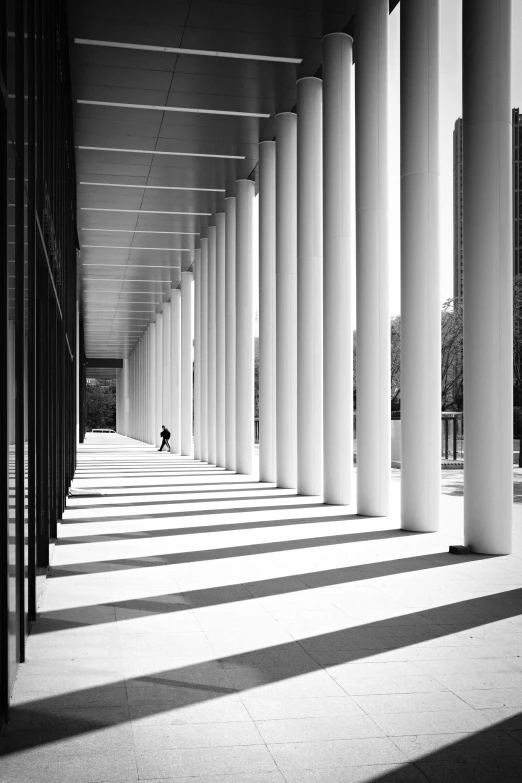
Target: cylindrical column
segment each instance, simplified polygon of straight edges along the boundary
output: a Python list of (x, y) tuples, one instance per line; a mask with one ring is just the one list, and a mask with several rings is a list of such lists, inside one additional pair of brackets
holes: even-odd
[(236, 282), (235, 278), (236, 270), (236, 197), (227, 197), (225, 201), (225, 390), (226, 394), (225, 409), (226, 470), (236, 471), (236, 444), (235, 440), (236, 426), (236, 304), (235, 300)]
[(156, 408), (155, 425), (155, 434), (154, 443), (160, 446), (161, 442), (160, 433), (162, 428), (163, 420), (162, 402), (163, 398), (163, 354), (162, 350), (163, 342), (163, 315), (159, 312), (156, 316), (156, 360), (155, 364), (156, 374), (156, 395), (155, 404)]
[(251, 474), (253, 469), (254, 433), (254, 325), (253, 298), (253, 200), (255, 192), (255, 183), (250, 180), (238, 180), (236, 184), (236, 359), (236, 472), (243, 474)]
[(356, 88), (355, 92), (356, 148), (357, 334), (357, 513), (369, 516), (386, 516), (389, 512), (390, 467), (391, 461), (390, 384), (390, 330), (388, 276), (388, 119), (387, 105), (389, 0), (358, 0), (356, 16)]
[(296, 488), (297, 484), (297, 116), (290, 112), (277, 115), (276, 120), (276, 335), (276, 454), (278, 487)]
[(181, 369), (180, 365), (181, 353), (181, 290), (179, 288), (171, 290), (171, 344), (170, 359), (171, 381), (171, 419), (172, 423), (171, 436), (171, 448), (174, 452), (179, 454), (181, 451), (181, 431), (180, 408), (180, 379)]
[(156, 444), (156, 412), (155, 408), (156, 402), (156, 323), (152, 322), (149, 326), (148, 334), (149, 342), (149, 399), (148, 422), (148, 442), (152, 444)]
[(192, 334), (192, 288), (193, 272), (181, 272), (181, 323), (180, 348), (181, 352), (180, 361), (180, 442), (182, 455), (190, 456), (193, 452), (192, 441), (193, 395)]
[(324, 487), (324, 503), (344, 505), (351, 503), (351, 482), (353, 467), (353, 369), (351, 301), (351, 253), (352, 215), (350, 185), (352, 172), (350, 164), (351, 120), (350, 114), (351, 92), (352, 38), (344, 33), (334, 33), (323, 38), (323, 211), (324, 227), (323, 301), (324, 353), (323, 361)]
[(322, 81), (312, 76), (298, 80), (297, 86), (297, 103), (298, 113), (297, 136), (297, 416), (297, 451), (298, 473), (297, 490), (300, 495), (321, 495), (323, 490), (323, 264), (322, 129)]
[(201, 251), (198, 247), (194, 254), (194, 458), (201, 461), (201, 347)]
[(216, 226), (208, 226), (208, 335), (207, 354), (208, 376), (208, 461), (213, 464), (217, 462), (216, 447)]
[(123, 357), (122, 382), (122, 394), (123, 416), (123, 434), (127, 436), (129, 435), (129, 414), (130, 410), (129, 391), (129, 361), (128, 357)]
[(276, 441), (276, 346), (275, 342), (276, 326), (276, 144), (272, 141), (266, 141), (259, 144), (259, 475), (260, 481), (277, 482)]
[(494, 555), (510, 554), (512, 544), (513, 463), (512, 423), (513, 393), (513, 334), (512, 311), (513, 282), (511, 76), (511, 0), (463, 0), (463, 127), (464, 326), (464, 520), (465, 542), (476, 552)]
[(216, 214), (216, 464), (224, 468), (226, 464), (225, 406), (225, 388), (225, 284), (225, 212)]
[(201, 411), (200, 415), (201, 419), (201, 460), (205, 462), (209, 462), (208, 419), (208, 238), (201, 238), (201, 279), (202, 283), (201, 290)]
[(403, 528), (425, 532), (438, 530), (440, 493), (441, 361), (441, 329), (439, 237), (439, 145), (438, 140), (439, 0), (401, 0), (401, 59), (401, 388), (401, 519)]
[(171, 360), (171, 302), (165, 302), (162, 309), (163, 323), (162, 356), (162, 422), (168, 428), (172, 435), (174, 426), (172, 406), (172, 394), (171, 383), (172, 379)]

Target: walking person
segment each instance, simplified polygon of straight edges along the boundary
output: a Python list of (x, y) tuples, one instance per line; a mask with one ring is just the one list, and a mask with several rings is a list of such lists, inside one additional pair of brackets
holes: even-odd
[(170, 431), (162, 424), (162, 430), (160, 436), (162, 439), (161, 447), (157, 450), (161, 452), (166, 445), (170, 453), (171, 450), (169, 441), (170, 437)]

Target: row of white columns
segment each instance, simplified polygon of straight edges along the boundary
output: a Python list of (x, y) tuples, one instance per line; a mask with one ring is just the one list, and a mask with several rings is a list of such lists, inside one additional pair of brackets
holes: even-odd
[(192, 286), (193, 272), (181, 272), (181, 287), (171, 290), (170, 301), (165, 302), (129, 357), (123, 359), (123, 367), (117, 378), (117, 430), (122, 434), (156, 445), (161, 443), (160, 432), (163, 424), (171, 431), (170, 445), (173, 452), (188, 455), (192, 455)]
[[(381, 516), (389, 514), (390, 446), (390, 323), (388, 307), (388, 0), (358, 0), (356, 15), (355, 124), (355, 173), (351, 169), (352, 38), (338, 32), (324, 37), (322, 78), (304, 78), (297, 83), (297, 111), (276, 116), (276, 139), (259, 144), (259, 407), (260, 479), (338, 504), (356, 503), (359, 514)], [(465, 417), (466, 425), (465, 514), (466, 541), (477, 551), (500, 553), (511, 550), (511, 411), (510, 98), (510, 0), (464, 0), (464, 100), (465, 154), (464, 227), (466, 240), (465, 359)], [(440, 311), (438, 102), (439, 98), (439, 0), (401, 0), (401, 400), (402, 434), (401, 513), (403, 528), (427, 532), (438, 529), (440, 498)], [(246, 475), (253, 472), (254, 412), (254, 343), (253, 216), (254, 181), (238, 180), (235, 197), (225, 199), (225, 212), (214, 215), (194, 259), (194, 457)], [(174, 373), (160, 385), (180, 322), (173, 299), (123, 369), (130, 398), (149, 401), (153, 391), (139, 384), (141, 366), (154, 367), (156, 422), (180, 405)], [(352, 266), (356, 266), (357, 337), (357, 497), (352, 497), (353, 441)], [(181, 453), (189, 453), (190, 429), (188, 343), (181, 341)], [(141, 437), (150, 431), (150, 420), (129, 406)], [(354, 227), (350, 187), (354, 173), (356, 186)], [(356, 232), (356, 258), (350, 257), (354, 228)], [(484, 458), (485, 443), (494, 457)]]

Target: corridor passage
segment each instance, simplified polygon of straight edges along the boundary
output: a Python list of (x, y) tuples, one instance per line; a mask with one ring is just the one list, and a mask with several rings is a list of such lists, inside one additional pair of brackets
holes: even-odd
[[(182, 783), (360, 783), (364, 781), (502, 783), (522, 780), (522, 561), (519, 553), (508, 557), (450, 556), (447, 545), (459, 541), (458, 523), (451, 532), (452, 508), (458, 521), (461, 498), (452, 491), (444, 496), (445, 522), (441, 534), (422, 534), (399, 531), (399, 518), (358, 518), (350, 507), (331, 506), (187, 458), (165, 453), (121, 435), (88, 435), (80, 448), (78, 467), (27, 648), (27, 662), (20, 667), (11, 710), (11, 722), (1, 738), (0, 783), (97, 783), (146, 780)], [(514, 524), (521, 525), (517, 506)]]

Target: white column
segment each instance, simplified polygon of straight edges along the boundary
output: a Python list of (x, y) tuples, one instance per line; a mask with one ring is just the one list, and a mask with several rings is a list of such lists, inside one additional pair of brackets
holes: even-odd
[(224, 468), (226, 464), (225, 414), (225, 286), (225, 213), (217, 213), (216, 218), (216, 464)]
[(192, 288), (193, 272), (181, 272), (181, 297), (180, 360), (180, 437), (181, 455), (191, 456), (193, 452), (192, 439), (193, 399), (192, 333)]
[(194, 256), (194, 459), (201, 460), (201, 386), (201, 289), (202, 285), (201, 276), (201, 250), (196, 248)]
[(253, 200), (255, 192), (255, 183), (250, 180), (237, 180), (236, 185), (236, 361), (236, 472), (243, 474), (251, 474), (253, 470), (254, 430), (254, 331), (253, 284)]
[(80, 356), (80, 328), (79, 301), (76, 300), (76, 341), (75, 356), (76, 360), (75, 364), (76, 394), (76, 445), (80, 444), (80, 362), (82, 359)]
[(124, 435), (128, 436), (129, 432), (129, 414), (130, 410), (129, 391), (129, 357), (123, 357), (122, 382), (122, 391), (123, 419), (123, 425), (122, 430)]
[(216, 451), (216, 226), (208, 226), (208, 334), (207, 355), (208, 379), (208, 461), (213, 464), (217, 462)]
[(180, 381), (181, 369), (180, 365), (181, 355), (181, 290), (178, 288), (171, 291), (171, 346), (170, 359), (171, 381), (171, 419), (173, 427), (171, 430), (171, 449), (176, 453), (181, 453), (181, 426), (180, 403)]
[(356, 88), (355, 92), (356, 150), (357, 332), (357, 513), (369, 516), (387, 516), (389, 511), (391, 448), (390, 393), (390, 325), (388, 281), (388, 118), (387, 104), (389, 0), (358, 0), (356, 16)]
[(324, 503), (342, 505), (351, 503), (351, 482), (353, 467), (353, 371), (351, 293), (351, 237), (352, 233), (350, 184), (352, 175), (350, 163), (351, 128), (351, 90), (352, 38), (344, 33), (334, 33), (323, 38), (323, 206), (324, 232), (323, 299), (324, 355), (323, 359), (324, 487)]
[(441, 325), (439, 234), (439, 151), (438, 128), (439, 78), (439, 0), (401, 0), (401, 351), (401, 506), (402, 528), (425, 532), (438, 530), (439, 515), (441, 456)]
[(512, 546), (513, 460), (512, 455), (513, 325), (512, 321), (513, 267), (511, 80), (511, 0), (463, 0), (463, 35), (464, 249), (464, 420), (465, 424), (464, 469), (464, 520), (465, 542), (476, 552), (493, 555), (510, 554)]
[(208, 238), (201, 238), (201, 277), (202, 281), (201, 294), (201, 415), (201, 459), (205, 462), (209, 461), (208, 417)]
[(172, 392), (171, 383), (172, 379), (171, 360), (171, 302), (165, 302), (162, 309), (163, 336), (162, 341), (162, 421), (172, 434), (174, 424), (172, 406)]
[(148, 423), (148, 442), (152, 444), (156, 443), (157, 436), (156, 431), (156, 323), (152, 322), (149, 326), (148, 334), (149, 340), (149, 400)]
[(148, 430), (149, 388), (148, 372), (149, 362), (149, 352), (148, 341), (147, 337), (148, 333), (146, 330), (142, 336), (143, 349), (144, 353), (143, 374), (143, 441), (148, 443)]
[(142, 440), (142, 404), (141, 393), (142, 371), (142, 346), (140, 341), (136, 346), (137, 368), (136, 400), (137, 402), (137, 436), (139, 440)]
[(276, 329), (276, 144), (272, 141), (266, 141), (259, 144), (259, 477), (262, 482), (277, 482), (276, 439), (276, 345), (275, 341)]
[(297, 103), (298, 113), (297, 136), (297, 451), (298, 474), (297, 489), (300, 495), (321, 495), (323, 490), (323, 266), (322, 121), (322, 81), (312, 76), (297, 81)]
[(289, 112), (277, 115), (276, 120), (276, 352), (276, 421), (277, 483), (281, 488), (297, 488), (297, 145), (297, 116)]
[(162, 350), (163, 342), (163, 316), (160, 312), (156, 317), (156, 393), (155, 406), (156, 410), (155, 423), (155, 438), (154, 442), (157, 446), (161, 444), (160, 432), (162, 428), (162, 424), (166, 424), (163, 420), (162, 399), (163, 401), (163, 363), (162, 358), (163, 354)]
[(236, 282), (235, 278), (236, 270), (236, 197), (227, 197), (225, 201), (225, 388), (226, 392), (225, 411), (226, 470), (236, 471), (236, 444), (235, 440), (236, 426), (236, 304), (235, 300)]

